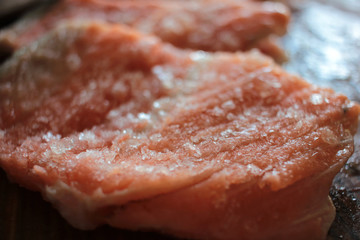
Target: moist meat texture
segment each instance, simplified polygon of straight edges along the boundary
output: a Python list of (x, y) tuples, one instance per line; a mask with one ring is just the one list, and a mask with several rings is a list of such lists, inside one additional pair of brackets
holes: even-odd
[(30, 189), (41, 192), (44, 198), (51, 202), (69, 222), (77, 228), (90, 229), (102, 224), (133, 230), (154, 230), (181, 237), (197, 239), (324, 239), (335, 214), (328, 192), (333, 178), (353, 151), (353, 135), (356, 131), (359, 108), (345, 97), (330, 90), (313, 86), (300, 78), (287, 73), (269, 59), (255, 52), (244, 54), (207, 53), (200, 51), (183, 51), (163, 43), (157, 38), (143, 35), (125, 27), (102, 24), (62, 25), (38, 41), (20, 50), (0, 68), (0, 164), (11, 179)]
[(263, 3), (247, 1), (225, 0), (220, 1), (214, 0), (190, 0), (186, 1), (180, 0), (123, 0), (119, 1), (107, 0), (62, 0), (50, 9), (46, 9), (43, 13), (35, 13), (19, 22), (9, 29), (0, 32), (0, 47), (10, 49), (16, 49), (33, 41), (62, 22), (69, 21), (97, 20), (101, 22), (122, 23), (135, 28), (144, 33), (153, 33), (163, 40), (179, 47), (210, 51), (231, 51), (248, 50), (255, 47), (279, 61), (284, 60), (284, 54), (272, 39), (274, 35), (281, 35), (285, 33), (289, 18), (289, 11), (284, 5), (277, 3)]

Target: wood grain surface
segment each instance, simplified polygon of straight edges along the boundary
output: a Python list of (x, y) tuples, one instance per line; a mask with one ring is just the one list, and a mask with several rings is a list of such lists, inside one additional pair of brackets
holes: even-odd
[(101, 239), (124, 240), (175, 240), (174, 238), (156, 233), (144, 232), (134, 232), (115, 229), (110, 227), (104, 226), (92, 231), (84, 231), (78, 230), (69, 225), (49, 203), (44, 201), (39, 193), (29, 191), (8, 180), (4, 171), (0, 169), (0, 239), (3, 240), (93, 240)]
[[(360, 102), (360, 2), (356, 0), (322, 0), (312, 1), (294, 0), (297, 4), (294, 10), (293, 19), (289, 32), (283, 40), (290, 59), (284, 67), (289, 71), (303, 76), (308, 80), (316, 84), (333, 88), (337, 91), (344, 93), (353, 100)], [(174, 238), (155, 233), (143, 232), (134, 232), (115, 229), (105, 226), (92, 231), (82, 231), (75, 229), (68, 224), (50, 204), (44, 201), (39, 193), (29, 191), (9, 181), (6, 176), (5, 172), (0, 169), (0, 240), (21, 240), (25, 239), (54, 240), (72, 239), (77, 240), (85, 239), (154, 240), (174, 240)], [(360, 240), (360, 132), (355, 136), (355, 153), (334, 180), (330, 193), (337, 211), (336, 218), (329, 232), (328, 239), (339, 239)], [(15, 16), (8, 16), (11, 20), (15, 19), (19, 13)], [(8, 20), (1, 23), (8, 23)]]

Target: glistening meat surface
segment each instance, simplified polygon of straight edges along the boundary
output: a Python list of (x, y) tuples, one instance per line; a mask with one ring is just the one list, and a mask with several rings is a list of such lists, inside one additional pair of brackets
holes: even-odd
[(272, 35), (281, 35), (285, 33), (290, 13), (284, 5), (277, 3), (261, 3), (257, 2), (225, 0), (221, 1), (211, 0), (191, 0), (187, 1), (175, 0), (139, 0), (135, 1), (127, 0), (116, 1), (106, 0), (63, 0), (41, 13), (34, 13), (30, 16), (20, 21), (8, 29), (0, 32), (0, 47), (15, 49), (28, 44), (41, 36), (45, 33), (64, 21), (74, 21), (95, 20), (100, 22), (121, 23), (135, 28), (142, 32), (155, 34), (164, 41), (168, 42), (178, 47), (209, 51), (244, 51), (253, 48), (258, 48), (278, 61), (284, 60), (284, 54), (277, 46)]
[(295, 76), (288, 74), (269, 59), (256, 53), (242, 54), (208, 53), (179, 50), (163, 43), (155, 37), (145, 36), (125, 27), (102, 24), (64, 25), (37, 42), (19, 51), (0, 68), (0, 104), (1, 122), (0, 163), (11, 178), (26, 187), (41, 192), (73, 226), (86, 229), (106, 223), (119, 228), (136, 229), (151, 229), (182, 237), (201, 239), (259, 239), (289, 239), (324, 238), (334, 216), (334, 210), (328, 196), (329, 187), (334, 176), (353, 151), (353, 135), (356, 131), (359, 108), (342, 95), (335, 94), (332, 90), (316, 87)]

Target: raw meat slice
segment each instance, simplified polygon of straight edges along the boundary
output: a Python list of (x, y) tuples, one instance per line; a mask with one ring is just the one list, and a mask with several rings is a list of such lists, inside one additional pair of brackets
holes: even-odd
[[(58, 24), (64, 21), (87, 19), (115, 23), (123, 23), (146, 33), (152, 33), (158, 36), (163, 40), (182, 48), (189, 48), (210, 51), (230, 51), (247, 50), (257, 46), (257, 42), (271, 35), (281, 35), (285, 33), (289, 18), (289, 12), (285, 6), (277, 3), (261, 3), (245, 1), (238, 2), (229, 0), (224, 1), (206, 0), (185, 1), (175, 0), (170, 1), (158, 0), (139, 0), (135, 1), (127, 0), (118, 1), (100, 0), (64, 0), (55, 5), (49, 12), (46, 8), (43, 13), (35, 13), (30, 17), (19, 22), (9, 29), (0, 32), (0, 46), (7, 49), (11, 48), (15, 49), (35, 40), (47, 31), (52, 29)], [(282, 53), (275, 50), (267, 52), (281, 55), (274, 55), (274, 59), (281, 59)]]
[(62, 26), (40, 40), (20, 50), (0, 68), (0, 165), (13, 180), (28, 188), (41, 192), (71, 224), (82, 229), (89, 229), (105, 223), (116, 227), (136, 230), (151, 229), (182, 237), (200, 239), (324, 239), (334, 216), (334, 210), (328, 194), (332, 179), (353, 151), (353, 135), (356, 131), (359, 108), (344, 96), (336, 94), (331, 90), (316, 87), (295, 76), (286, 73), (269, 59), (255, 52), (247, 54), (206, 53), (201, 51), (184, 51), (162, 43), (157, 38), (140, 34), (126, 27), (93, 23)]

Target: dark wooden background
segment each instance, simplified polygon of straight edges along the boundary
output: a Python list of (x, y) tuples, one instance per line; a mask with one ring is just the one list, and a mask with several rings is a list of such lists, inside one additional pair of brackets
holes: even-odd
[[(289, 62), (283, 66), (290, 71), (301, 75), (313, 83), (330, 87), (347, 95), (353, 100), (360, 102), (360, 0), (318, 0), (314, 1), (296, 0), (289, 0), (295, 3), (293, 22), (290, 27), (289, 32), (283, 39), (283, 44), (289, 55)], [(92, 231), (81, 231), (73, 228), (65, 221), (51, 205), (43, 200), (39, 193), (32, 192), (18, 186), (7, 179), (5, 172), (0, 169), (0, 240), (21, 240), (25, 239), (54, 240), (72, 239), (76, 240), (89, 239), (150, 240), (175, 240), (173, 238), (155, 233), (141, 232), (134, 232), (115, 229), (105, 226)], [(360, 240), (360, 132), (356, 135), (355, 148), (355, 153), (334, 180), (330, 193), (337, 211), (336, 218), (329, 232), (328, 239), (337, 239)], [(19, 17), (25, 11), (36, 5), (29, 0), (26, 6), (0, 16), (0, 27), (4, 27)], [(1, 53), (0, 62), (8, 57), (8, 53)], [(0, 0), (0, 9), (2, 3), (9, 0)], [(52, 0), (37, 0), (43, 2)]]

